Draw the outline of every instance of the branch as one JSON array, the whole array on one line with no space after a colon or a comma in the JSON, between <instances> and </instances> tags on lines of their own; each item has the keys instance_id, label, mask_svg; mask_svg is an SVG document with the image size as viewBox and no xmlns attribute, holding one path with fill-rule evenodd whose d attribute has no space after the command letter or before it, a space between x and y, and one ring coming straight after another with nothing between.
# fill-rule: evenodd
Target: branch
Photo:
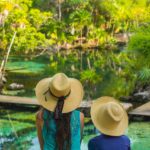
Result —
<instances>
[{"instance_id":1,"label":"branch","mask_svg":"<svg viewBox=\"0 0 150 150\"><path fill-rule=\"evenodd\" d=\"M5 72L5 66L8 60L9 55L11 50L12 45L16 36L16 32L14 32L14 34L9 47L5 58L3 60L1 64L0 71L1 72Z\"/></svg>"}]
</instances>

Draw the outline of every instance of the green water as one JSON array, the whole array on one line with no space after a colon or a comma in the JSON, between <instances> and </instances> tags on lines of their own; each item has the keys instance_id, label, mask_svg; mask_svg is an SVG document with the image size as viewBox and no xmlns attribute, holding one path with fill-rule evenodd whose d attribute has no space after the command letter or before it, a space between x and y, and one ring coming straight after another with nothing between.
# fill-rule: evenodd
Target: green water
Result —
<instances>
[{"instance_id":1,"label":"green water","mask_svg":"<svg viewBox=\"0 0 150 150\"><path fill-rule=\"evenodd\" d=\"M19 110L12 106L11 109L5 109L0 106L0 150L39 150L39 146L36 133L35 122L35 113L36 111L32 109L32 110L28 108L23 110ZM37 82L41 79L45 77L49 76L49 57L46 56L32 59L33 60L22 57L16 57L12 56L14 57L10 57L7 66L8 74L7 79L8 81L7 85L14 82L24 84L25 88L24 90L9 91L5 88L3 91L3 94L10 95L16 95L20 96L33 97L35 96L34 92L34 88ZM130 138L132 143L132 150L150 150L150 141L149 143L150 135L150 122L131 122L128 129L126 133ZM86 118L85 124L84 135L81 148L83 150L87 150L87 146L88 140L92 137L96 135L94 128L90 120Z\"/></svg>"},{"instance_id":2,"label":"green water","mask_svg":"<svg viewBox=\"0 0 150 150\"><path fill-rule=\"evenodd\" d=\"M7 88L6 88L3 90L3 94L10 95L14 96L13 95L29 97L34 97L35 95L34 90L36 83L40 80L45 77L50 76L48 69L49 71L49 57L47 56L42 56L37 58L33 58L31 59L21 56L20 57L16 56L10 56L8 62L6 66L7 74L6 79L7 77L7 83L6 87L12 83L16 83L23 84L25 88L23 89L25 90L17 90L15 91L7 90Z\"/></svg>"},{"instance_id":3,"label":"green water","mask_svg":"<svg viewBox=\"0 0 150 150\"><path fill-rule=\"evenodd\" d=\"M0 124L0 149L3 150L39 150L39 146L37 138L35 123L35 113L36 111L31 110L27 110L21 111L23 110L17 110L16 112L15 108L10 109L6 109L0 108L0 117L1 115ZM132 150L150 150L150 141L149 143L150 135L150 123L148 122L131 122L126 133L126 134L130 137L132 145ZM90 138L91 138L96 135L95 131L90 119L86 117L85 122L84 137L82 143L81 150L87 150L87 144Z\"/></svg>"}]
</instances>

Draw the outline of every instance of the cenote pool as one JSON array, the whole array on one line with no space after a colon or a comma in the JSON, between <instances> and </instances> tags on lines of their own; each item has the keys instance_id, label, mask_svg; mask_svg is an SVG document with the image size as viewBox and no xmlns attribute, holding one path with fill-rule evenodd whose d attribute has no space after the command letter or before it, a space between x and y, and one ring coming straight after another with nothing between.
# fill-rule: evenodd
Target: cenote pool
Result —
<instances>
[{"instance_id":1,"label":"cenote pool","mask_svg":"<svg viewBox=\"0 0 150 150\"><path fill-rule=\"evenodd\" d=\"M10 108L5 108L0 105L0 150L39 150L39 146L37 138L35 123L35 116L36 110L33 108L17 108L13 106ZM9 70L7 79L9 84L16 82L25 85L25 89L17 91L10 91L4 88L3 94L10 95L26 96L30 97L34 97L34 88L37 82L42 78L48 76L49 61L49 57L38 58L31 60L27 60L21 57L20 58L16 57L10 57L10 58L7 64L7 69ZM150 122L131 122L128 129L125 133L130 137L132 144L132 150L150 150ZM82 143L81 150L87 150L87 144L89 139L94 136L98 134L95 130L90 118L86 118L85 121L84 135ZM17 68L23 68L19 70Z\"/></svg>"},{"instance_id":2,"label":"cenote pool","mask_svg":"<svg viewBox=\"0 0 150 150\"><path fill-rule=\"evenodd\" d=\"M0 110L0 150L39 150L39 146L37 138L35 123L35 115L36 111L31 109L27 110L28 109L22 110L15 110L14 106L12 111L12 109L5 108L5 109L1 107ZM125 133L130 137L132 144L132 150L150 150L150 123L148 122L131 122L128 129ZM87 150L87 144L89 139L94 136L99 134L94 128L93 124L91 122L90 118L86 118L85 121L84 137L82 143L81 150Z\"/></svg>"}]
</instances>

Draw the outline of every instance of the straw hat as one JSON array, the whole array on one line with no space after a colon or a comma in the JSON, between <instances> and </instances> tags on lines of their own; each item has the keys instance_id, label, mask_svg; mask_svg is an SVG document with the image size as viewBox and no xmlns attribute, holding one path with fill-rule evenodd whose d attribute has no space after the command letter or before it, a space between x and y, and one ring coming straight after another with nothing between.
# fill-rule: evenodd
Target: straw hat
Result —
<instances>
[{"instance_id":1,"label":"straw hat","mask_svg":"<svg viewBox=\"0 0 150 150\"><path fill-rule=\"evenodd\" d=\"M68 78L65 74L61 73L58 73L53 76L54 77L42 79L41 82L40 80L36 86L35 91L38 102L45 108L50 111L54 112L58 101L58 98L56 97L60 97L65 96L65 98L62 113L67 113L72 111L78 107L79 107L81 101L82 101L84 93L82 85L77 79L72 78Z\"/></svg>"},{"instance_id":2,"label":"straw hat","mask_svg":"<svg viewBox=\"0 0 150 150\"><path fill-rule=\"evenodd\" d=\"M128 126L128 117L126 112L120 103L113 98L111 97L103 96L105 97L98 98L97 100L93 101L93 103L91 107L91 117L94 124L98 130L102 133L106 135L115 136L119 136L124 134L125 130Z\"/></svg>"}]
</instances>

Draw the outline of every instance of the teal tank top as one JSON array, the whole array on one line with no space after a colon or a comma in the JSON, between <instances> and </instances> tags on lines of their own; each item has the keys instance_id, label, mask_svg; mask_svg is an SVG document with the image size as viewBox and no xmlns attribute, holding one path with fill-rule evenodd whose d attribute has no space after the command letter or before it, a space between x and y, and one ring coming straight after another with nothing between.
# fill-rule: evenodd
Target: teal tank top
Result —
<instances>
[{"instance_id":1,"label":"teal tank top","mask_svg":"<svg viewBox=\"0 0 150 150\"><path fill-rule=\"evenodd\" d=\"M46 111L44 111L43 115L44 123L42 131L42 133L44 141L44 146L43 150L57 150L56 147L55 134L56 136L56 126L55 121L52 116L54 114L52 113L51 112L51 116L49 116L48 116L48 112ZM71 129L71 150L80 150L80 144L81 136L80 117L80 112L76 110L74 110L73 112L72 110L71 117L70 125ZM47 125L49 129L47 131ZM47 119L48 117L49 117L49 119Z\"/></svg>"}]
</instances>

